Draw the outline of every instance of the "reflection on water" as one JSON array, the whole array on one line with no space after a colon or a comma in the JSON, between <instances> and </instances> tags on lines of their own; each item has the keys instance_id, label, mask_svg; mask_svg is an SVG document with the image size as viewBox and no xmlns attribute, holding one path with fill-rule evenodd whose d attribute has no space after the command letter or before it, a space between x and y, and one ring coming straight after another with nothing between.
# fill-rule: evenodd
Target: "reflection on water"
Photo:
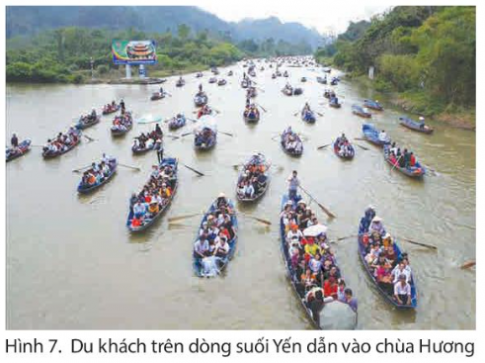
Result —
<instances>
[{"instance_id":1,"label":"reflection on water","mask_svg":"<svg viewBox=\"0 0 485 363\"><path fill-rule=\"evenodd\" d=\"M143 235L130 235L125 227L129 195L143 186L156 159L155 153L134 157L131 152L132 137L155 126L138 124L125 138L112 139L109 130L113 115L103 117L101 123L85 131L95 142L82 141L81 145L58 159L43 161L40 148L34 147L30 154L7 164L7 322L10 329L305 329L312 328L287 280L278 234L278 220L281 196L286 189L286 179L292 169L297 169L305 188L338 217L329 222L313 202L322 222L328 223L331 239L355 234L363 210L369 204L374 204L389 231L398 236L438 246L437 253L401 241L401 247L409 253L417 281L419 301L416 313L397 311L383 300L367 277L360 263L355 239L340 240L334 247L344 276L359 300L359 329L473 329L475 325L475 273L459 269L460 262L475 257L475 134L430 122L436 131L432 137L413 132L398 124L399 113L391 109L374 114L372 122L383 128L404 147L411 148L423 163L438 171L439 176L428 176L422 183L402 176L384 161L380 149L360 141L353 162L341 162L329 147L319 151L316 147L329 143L343 131L350 138L360 137L363 120L351 114L350 104L375 95L344 80L337 88L344 102L340 110L321 107L323 88L315 80L318 73L289 67L290 79L296 85L303 74L309 77L301 97L284 97L280 91L287 79L271 80L269 70L257 75L258 86L263 88L256 101L269 112L262 112L260 123L250 128L242 119L245 91L238 86L244 68L236 65L226 87L207 84L207 75L202 79L212 104L222 113L217 116L220 131L232 133L235 137L219 134L216 149L203 153L194 152L192 134L177 140L166 139L166 152L207 175L201 178L181 165L179 190L166 215ZM170 78L165 87L174 95L157 102L148 101L154 86L64 85L7 87L7 134L14 132L38 145L73 123L78 115L112 100L123 98L136 119L149 114L167 119L180 111L193 118L193 100L199 81L189 74L185 88L175 88L175 80ZM270 228L241 215L239 241L235 257L221 279L199 279L192 275L191 249L201 216L181 220L178 226L168 226L167 218L204 211L221 191L233 197L238 173L232 166L242 162L253 152L262 152L283 171L274 168L268 192L256 205L237 205L238 212L271 220ZM71 171L100 158L103 152L116 156L123 163L142 167L141 173L120 166L116 177L93 195L79 197L75 191L81 175ZM302 157L294 160L282 152L277 135L289 125L308 137ZM304 124L296 114L306 101L323 114L314 125ZM191 127L189 123L176 134L184 134Z\"/></svg>"}]
</instances>

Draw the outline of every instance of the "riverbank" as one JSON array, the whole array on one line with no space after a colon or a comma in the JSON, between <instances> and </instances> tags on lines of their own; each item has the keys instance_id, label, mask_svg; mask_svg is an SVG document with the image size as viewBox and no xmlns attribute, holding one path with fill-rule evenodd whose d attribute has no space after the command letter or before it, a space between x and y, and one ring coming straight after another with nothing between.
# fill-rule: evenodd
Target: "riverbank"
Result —
<instances>
[{"instance_id":1,"label":"riverbank","mask_svg":"<svg viewBox=\"0 0 485 363\"><path fill-rule=\"evenodd\" d=\"M417 117L422 116L440 122L444 123L453 127L474 131L476 128L476 109L457 107L453 105L448 105L433 99L423 91L413 92L385 92L380 90L378 81L370 80L366 75L354 76L347 74L346 78L373 90L384 98L393 106L398 108Z\"/></svg>"}]
</instances>

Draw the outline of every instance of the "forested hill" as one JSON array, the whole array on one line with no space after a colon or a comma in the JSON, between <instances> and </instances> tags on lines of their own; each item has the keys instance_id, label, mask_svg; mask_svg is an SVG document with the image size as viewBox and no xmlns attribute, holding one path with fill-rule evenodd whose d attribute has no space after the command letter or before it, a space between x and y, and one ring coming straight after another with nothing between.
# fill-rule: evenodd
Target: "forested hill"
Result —
<instances>
[{"instance_id":1,"label":"forested hill","mask_svg":"<svg viewBox=\"0 0 485 363\"><path fill-rule=\"evenodd\" d=\"M375 67L375 78L373 85L377 90L399 94L400 102L409 109L425 114L433 115L445 112L465 110L472 112L475 105L476 91L476 7L464 6L443 7L421 6L394 7L390 12L373 18L369 24L362 23L357 32L355 23L330 46L318 50L315 56L322 61L328 61L333 56L333 64L344 69L352 76L366 75L370 66Z\"/></svg>"},{"instance_id":2,"label":"forested hill","mask_svg":"<svg viewBox=\"0 0 485 363\"><path fill-rule=\"evenodd\" d=\"M237 23L227 22L208 12L192 6L162 6L158 7L148 6L133 7L121 6L88 6L84 7L80 6L8 6L7 11L7 22L6 26L8 38L20 35L32 35L42 31L70 26L93 28L105 28L115 30L125 29L131 27L141 31L162 33L168 30L175 34L180 24L187 24L196 32L207 30L214 35L220 36L234 42L251 39L260 40L272 39L276 41L280 40L292 43L306 43L314 48L322 43L322 37L317 31L305 27L298 23L282 23L278 18L271 18L259 20L245 20Z\"/></svg>"}]
</instances>

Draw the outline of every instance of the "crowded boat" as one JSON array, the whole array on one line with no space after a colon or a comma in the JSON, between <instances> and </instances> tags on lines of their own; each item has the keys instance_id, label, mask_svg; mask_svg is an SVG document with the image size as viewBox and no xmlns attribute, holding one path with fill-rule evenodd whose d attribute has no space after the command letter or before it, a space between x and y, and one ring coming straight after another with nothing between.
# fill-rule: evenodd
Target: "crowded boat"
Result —
<instances>
[{"instance_id":1,"label":"crowded boat","mask_svg":"<svg viewBox=\"0 0 485 363\"><path fill-rule=\"evenodd\" d=\"M89 169L84 172L80 182L78 186L78 192L83 194L88 193L96 189L110 180L115 173L117 168L117 160L104 154L103 155L101 161L97 163L93 162Z\"/></svg>"},{"instance_id":2,"label":"crowded boat","mask_svg":"<svg viewBox=\"0 0 485 363\"><path fill-rule=\"evenodd\" d=\"M347 138L343 132L342 135L338 137L335 141L333 145L335 154L341 158L344 159L351 159L353 158L355 154L355 150L354 148Z\"/></svg>"},{"instance_id":3,"label":"crowded boat","mask_svg":"<svg viewBox=\"0 0 485 363\"><path fill-rule=\"evenodd\" d=\"M65 153L71 150L80 143L81 139L81 131L74 127L70 127L66 133L60 132L55 138L47 140L47 144L43 148L43 152L42 154L44 158L51 158L56 157Z\"/></svg>"},{"instance_id":4,"label":"crowded boat","mask_svg":"<svg viewBox=\"0 0 485 363\"><path fill-rule=\"evenodd\" d=\"M264 194L268 186L269 172L270 165L263 154L260 153L252 155L244 165L239 175L236 190L237 198L239 201L248 202L257 200Z\"/></svg>"},{"instance_id":5,"label":"crowded boat","mask_svg":"<svg viewBox=\"0 0 485 363\"><path fill-rule=\"evenodd\" d=\"M281 144L285 152L293 156L300 156L303 151L303 144L299 135L293 131L291 127L289 127L281 134Z\"/></svg>"}]
</instances>

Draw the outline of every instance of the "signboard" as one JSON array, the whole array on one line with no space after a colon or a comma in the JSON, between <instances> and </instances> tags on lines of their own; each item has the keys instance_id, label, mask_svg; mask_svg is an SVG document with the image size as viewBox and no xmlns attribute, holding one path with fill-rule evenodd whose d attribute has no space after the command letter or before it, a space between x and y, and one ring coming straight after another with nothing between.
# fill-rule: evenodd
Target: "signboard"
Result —
<instances>
[{"instance_id":1,"label":"signboard","mask_svg":"<svg viewBox=\"0 0 485 363\"><path fill-rule=\"evenodd\" d=\"M113 40L112 45L113 60L115 64L127 64L132 65L149 64L153 64L157 63L156 46L155 42L151 40L140 41Z\"/></svg>"}]
</instances>

